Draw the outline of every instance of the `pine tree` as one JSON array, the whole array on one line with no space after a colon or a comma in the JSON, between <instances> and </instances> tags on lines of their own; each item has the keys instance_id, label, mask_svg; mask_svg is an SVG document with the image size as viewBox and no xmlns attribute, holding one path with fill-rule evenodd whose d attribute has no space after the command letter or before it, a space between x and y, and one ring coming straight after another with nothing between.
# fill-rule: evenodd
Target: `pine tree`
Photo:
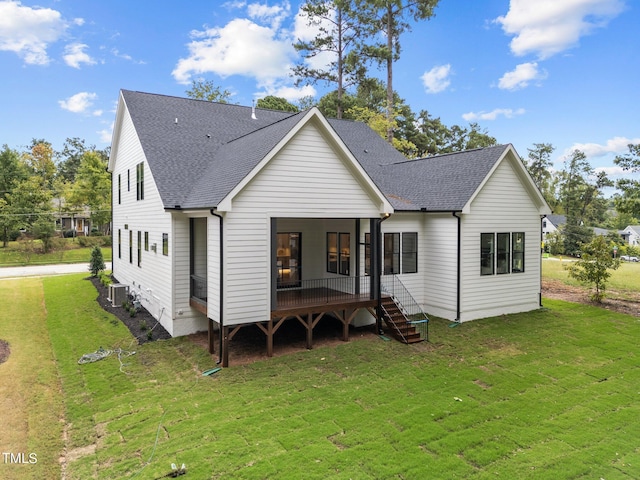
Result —
<instances>
[{"instance_id":1,"label":"pine tree","mask_svg":"<svg viewBox=\"0 0 640 480\"><path fill-rule=\"evenodd\" d=\"M106 267L104 262L102 253L100 247L94 246L91 252L91 256L90 265L89 269L93 277L96 277L101 271L105 270Z\"/></svg>"}]
</instances>

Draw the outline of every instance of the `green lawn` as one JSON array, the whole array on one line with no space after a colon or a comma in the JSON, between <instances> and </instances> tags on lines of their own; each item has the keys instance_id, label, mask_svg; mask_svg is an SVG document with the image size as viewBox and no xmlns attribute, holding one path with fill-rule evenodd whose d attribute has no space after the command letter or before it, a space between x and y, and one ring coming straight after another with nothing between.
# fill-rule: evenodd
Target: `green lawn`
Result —
<instances>
[{"instance_id":1,"label":"green lawn","mask_svg":"<svg viewBox=\"0 0 640 480\"><path fill-rule=\"evenodd\" d=\"M638 351L639 319L583 305L547 300L542 311L477 321L450 328L449 322L434 320L431 326L432 343L409 346L394 341L356 340L331 348L318 348L243 366L233 366L208 377L201 374L216 364L203 349L182 338L136 346L128 332L97 306L94 287L79 275L0 282L0 287L28 282L31 289L44 288L44 305L35 296L18 304L12 318L33 322L34 331L42 331L43 316L29 314L46 308L46 324L61 383L65 407L66 479L115 478L155 479L169 472L171 463L186 463L189 479L237 478L374 479L382 478L640 479L640 374ZM122 359L123 365L113 356L96 363L78 366L79 357L100 347L136 350L136 354ZM34 467L2 468L1 478L56 478L32 474ZM45 451L44 443L54 441L59 430L30 439L33 451ZM13 334L6 319L0 323L0 339ZM48 399L42 398L41 409L49 409ZM53 364L43 359L42 367Z\"/></svg>"},{"instance_id":2,"label":"green lawn","mask_svg":"<svg viewBox=\"0 0 640 480\"><path fill-rule=\"evenodd\" d=\"M92 247L81 247L78 243L78 239L65 239L66 243L66 249L55 251L45 254L37 253L27 257L20 251L19 242L10 242L8 247L0 247L0 267L30 265L40 265L66 263L78 263L89 262ZM100 246L105 261L111 261L111 247L106 247ZM40 249L41 245L41 241L35 241L35 246Z\"/></svg>"},{"instance_id":3,"label":"green lawn","mask_svg":"<svg viewBox=\"0 0 640 480\"><path fill-rule=\"evenodd\" d=\"M622 262L620 268L611 272L612 274L607 284L607 291L609 295L615 298L626 298L635 293L636 297L640 289L640 262ZM559 280L565 283L577 286L581 284L570 278L565 267L570 262L564 257L562 262L558 260L559 256L554 258L544 259L542 263L543 267L543 277L546 279L552 279Z\"/></svg>"}]
</instances>

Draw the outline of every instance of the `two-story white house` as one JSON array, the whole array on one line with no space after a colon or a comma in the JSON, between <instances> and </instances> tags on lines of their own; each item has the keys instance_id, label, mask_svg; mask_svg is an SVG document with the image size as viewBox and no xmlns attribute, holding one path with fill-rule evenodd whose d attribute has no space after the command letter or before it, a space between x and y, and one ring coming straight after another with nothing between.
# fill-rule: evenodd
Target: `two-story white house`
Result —
<instances>
[{"instance_id":1,"label":"two-story white house","mask_svg":"<svg viewBox=\"0 0 640 480\"><path fill-rule=\"evenodd\" d=\"M552 213L511 144L409 161L363 123L325 118L316 107L297 114L129 91L120 92L109 165L113 178L113 275L140 295L143 304L173 336L209 329L211 351L215 349L214 336L219 332L221 362L226 366L232 337L243 326L255 325L265 333L269 355L275 333L290 320L299 321L307 328L307 345L312 346L313 327L328 313L342 320L346 340L350 324L371 322L403 334L393 319L399 311L410 316L416 309L457 322L536 309L541 305L541 229L544 216Z\"/></svg>"}]
</instances>

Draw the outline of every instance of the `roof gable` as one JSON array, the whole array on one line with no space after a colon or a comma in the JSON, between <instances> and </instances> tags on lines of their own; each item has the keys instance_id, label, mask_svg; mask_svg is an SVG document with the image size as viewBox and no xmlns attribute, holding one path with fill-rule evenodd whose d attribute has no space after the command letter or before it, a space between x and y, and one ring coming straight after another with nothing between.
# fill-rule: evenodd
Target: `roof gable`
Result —
<instances>
[{"instance_id":1,"label":"roof gable","mask_svg":"<svg viewBox=\"0 0 640 480\"><path fill-rule=\"evenodd\" d=\"M313 123L323 134L326 139L337 151L341 152L341 157L352 174L372 197L376 197L380 206L381 212L389 213L393 211L392 206L351 152L344 142L316 107L307 111L291 117L283 121L252 133L229 144L227 154L235 156L239 154L245 154L259 160L248 174L243 175L240 181L217 205L220 210L230 210L233 199L274 157L304 126ZM258 153L254 152L253 148L259 148Z\"/></svg>"}]
</instances>

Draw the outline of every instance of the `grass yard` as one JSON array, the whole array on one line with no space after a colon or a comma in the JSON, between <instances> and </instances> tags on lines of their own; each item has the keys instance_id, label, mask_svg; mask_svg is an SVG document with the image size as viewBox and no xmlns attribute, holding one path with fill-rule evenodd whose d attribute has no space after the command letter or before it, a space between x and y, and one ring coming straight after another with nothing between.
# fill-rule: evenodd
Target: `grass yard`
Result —
<instances>
[{"instance_id":1,"label":"grass yard","mask_svg":"<svg viewBox=\"0 0 640 480\"><path fill-rule=\"evenodd\" d=\"M640 320L585 305L545 300L546 309L531 313L494 318L449 328L449 322L434 320L431 326L432 343L409 346L393 341L357 340L331 348L319 348L248 365L227 368L210 377L201 374L216 364L204 350L183 338L134 346L129 332L97 306L95 288L80 275L56 277L0 282L3 304L6 290L24 296L12 306L11 314L0 313L0 337L12 341L12 357L0 367L0 376L11 370L14 383L57 389L52 370L57 365L63 396L16 394L15 400L28 414L47 412L45 421L57 420L63 397L65 422L38 434L17 420L14 429L23 432L2 445L2 449L38 451L38 465L0 465L0 478L114 479L119 478L156 479L168 473L171 463L187 465L187 478L306 479L468 478L479 479L640 479L640 373L638 351ZM113 356L96 363L77 365L78 358L101 347L135 349L137 354L122 359L123 365ZM36 472L61 444L62 433L66 439L63 466ZM29 354L19 352L35 340L40 344Z\"/></svg>"},{"instance_id":2,"label":"grass yard","mask_svg":"<svg viewBox=\"0 0 640 480\"><path fill-rule=\"evenodd\" d=\"M59 457L64 445L62 439L63 399L46 322L46 312L42 279L30 278L17 281L0 281L0 338L9 343L11 353L6 362L0 364L0 456L0 479L55 479L60 478ZM9 464L4 453L17 455L21 464Z\"/></svg>"},{"instance_id":3,"label":"grass yard","mask_svg":"<svg viewBox=\"0 0 640 480\"><path fill-rule=\"evenodd\" d=\"M636 296L640 289L640 262L622 262L620 268L611 272L612 274L607 284L607 293L613 298L626 298L631 293L635 292ZM543 278L548 279L559 280L567 284L577 286L581 284L569 277L567 271L564 267L570 262L565 259L558 261L559 256L554 258L544 259L542 263Z\"/></svg>"},{"instance_id":4,"label":"grass yard","mask_svg":"<svg viewBox=\"0 0 640 480\"><path fill-rule=\"evenodd\" d=\"M89 262L92 247L80 247L76 238L75 242L71 239L65 239L66 243L66 247L62 249L45 254L41 253L34 253L28 257L20 250L19 242L9 242L8 248L0 247L0 267L30 265L39 265L69 263L78 263ZM105 261L111 261L111 247L100 246ZM41 243L39 240L34 242L37 248L40 248Z\"/></svg>"}]
</instances>

